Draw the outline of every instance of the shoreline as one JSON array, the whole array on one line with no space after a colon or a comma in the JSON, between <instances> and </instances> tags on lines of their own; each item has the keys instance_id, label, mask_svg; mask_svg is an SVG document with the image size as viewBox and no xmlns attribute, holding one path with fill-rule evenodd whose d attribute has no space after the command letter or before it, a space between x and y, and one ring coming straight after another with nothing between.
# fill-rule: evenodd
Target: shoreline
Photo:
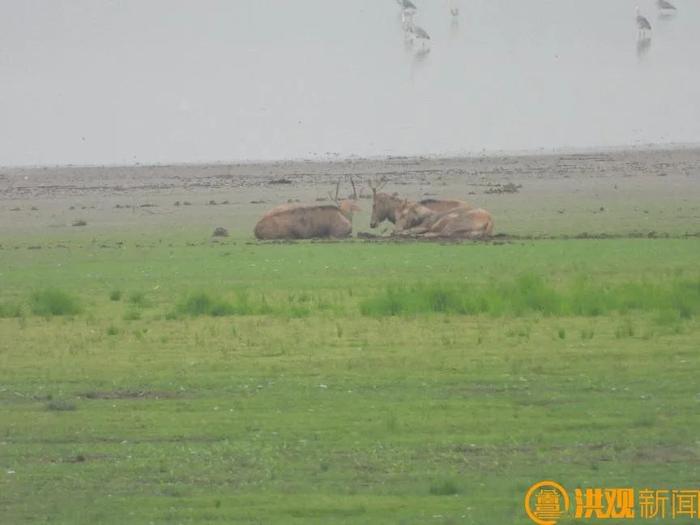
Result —
<instances>
[{"instance_id":1,"label":"shoreline","mask_svg":"<svg viewBox=\"0 0 700 525\"><path fill-rule=\"evenodd\" d=\"M325 156L304 157L284 159L210 160L187 162L170 162L166 163L150 162L129 164L125 163L115 163L95 164L85 163L18 165L0 165L0 171L75 169L88 169L92 168L103 169L123 168L127 169L150 168L181 168L235 166L248 166L304 164L343 164L361 162L425 161L466 161L480 159L519 158L543 158L572 155L593 156L599 154L614 154L656 152L671 152L700 150L700 142L695 143L653 143L637 145L578 147L545 148L520 150L486 150L479 152L423 154L413 154L407 155L395 154L362 156L351 154L344 156L332 154Z\"/></svg>"}]
</instances>

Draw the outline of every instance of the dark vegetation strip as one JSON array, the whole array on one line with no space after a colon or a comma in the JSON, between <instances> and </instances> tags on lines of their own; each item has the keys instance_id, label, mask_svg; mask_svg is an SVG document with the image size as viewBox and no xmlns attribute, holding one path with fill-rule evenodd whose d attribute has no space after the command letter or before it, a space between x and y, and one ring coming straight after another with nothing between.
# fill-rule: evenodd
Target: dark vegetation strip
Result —
<instances>
[{"instance_id":1,"label":"dark vegetation strip","mask_svg":"<svg viewBox=\"0 0 700 525\"><path fill-rule=\"evenodd\" d=\"M183 315L192 316L210 316L217 317L237 315L282 315L292 317L305 317L311 313L311 304L297 304L291 295L286 302L269 302L263 294L258 300L253 300L247 292L238 291L233 299L218 297L205 292L198 292L190 294L176 307L175 311L168 314L167 318L176 318Z\"/></svg>"},{"instance_id":2,"label":"dark vegetation strip","mask_svg":"<svg viewBox=\"0 0 700 525\"><path fill-rule=\"evenodd\" d=\"M361 315L376 317L439 313L462 315L521 316L529 314L552 316L598 316L616 313L639 312L657 313L669 322L691 318L700 314L700 279L677 278L658 281L641 281L622 283L605 283L582 277L557 286L537 275L525 274L511 280L481 284L457 283L432 281L415 284L392 284L381 287L358 304ZM214 317L260 315L303 317L319 312L334 310L347 313L346 307L323 295L304 292L292 293L269 301L264 294L252 295L246 291L235 291L222 296L198 290L188 295L167 310L165 319L175 319L185 316L210 316ZM57 289L47 289L33 292L25 304L0 303L0 317L22 317L26 310L37 316L70 316L82 313L84 309L77 297ZM153 305L142 293L135 292L130 297L124 319L128 321L142 318L139 309ZM114 291L108 298L114 300Z\"/></svg>"},{"instance_id":3,"label":"dark vegetation strip","mask_svg":"<svg viewBox=\"0 0 700 525\"><path fill-rule=\"evenodd\" d=\"M431 313L442 313L468 315L480 314L521 316L530 313L536 313L553 316L595 316L633 311L662 313L686 320L700 313L700 280L677 280L659 283L645 282L634 282L618 284L599 284L592 280L581 278L565 288L555 288L540 277L533 275L524 275L512 281L482 285L439 283L428 283L412 285L389 285L360 304L361 314L369 316L389 316Z\"/></svg>"}]
</instances>

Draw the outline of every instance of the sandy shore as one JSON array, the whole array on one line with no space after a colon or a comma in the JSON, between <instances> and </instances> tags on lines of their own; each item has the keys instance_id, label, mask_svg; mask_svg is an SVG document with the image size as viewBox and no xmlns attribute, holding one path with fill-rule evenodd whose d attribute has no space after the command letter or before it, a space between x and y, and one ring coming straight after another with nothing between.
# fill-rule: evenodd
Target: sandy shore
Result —
<instances>
[{"instance_id":1,"label":"sandy shore","mask_svg":"<svg viewBox=\"0 0 700 525\"><path fill-rule=\"evenodd\" d=\"M490 210L495 215L497 232L519 235L576 235L585 234L645 235L649 233L676 235L700 233L700 149L679 149L554 155L436 159L400 158L330 162L289 162L187 166L82 167L40 168L0 168L0 235L6 238L25 236L71 236L78 233L105 234L148 234L165 229L207 236L215 226L226 226L236 238L251 238L254 222L267 209L285 201L324 202L338 180L342 180L341 195L351 193L350 175L365 199L369 196L367 181L387 177L386 189L414 199L430 196L458 197ZM355 232L368 232L371 200L362 200L363 211L354 220ZM82 220L85 226L72 226Z\"/></svg>"}]
</instances>

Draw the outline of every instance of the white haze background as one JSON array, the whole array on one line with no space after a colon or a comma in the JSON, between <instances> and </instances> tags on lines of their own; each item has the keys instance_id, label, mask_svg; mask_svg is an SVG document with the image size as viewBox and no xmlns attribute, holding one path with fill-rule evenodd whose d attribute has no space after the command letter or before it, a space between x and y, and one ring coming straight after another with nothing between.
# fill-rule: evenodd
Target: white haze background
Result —
<instances>
[{"instance_id":1,"label":"white haze background","mask_svg":"<svg viewBox=\"0 0 700 525\"><path fill-rule=\"evenodd\" d=\"M422 58L405 48L397 3L387 0L0 0L0 165L152 163L258 160L360 156L467 154L485 151L609 147L657 143L699 143L700 135L700 1L674 0L680 11L671 19L660 19L653 0L459 0L460 16L456 26L445 0L414 0L419 8L415 21L432 35L431 52ZM654 26L650 43L638 40L634 9L637 2Z\"/></svg>"}]
</instances>

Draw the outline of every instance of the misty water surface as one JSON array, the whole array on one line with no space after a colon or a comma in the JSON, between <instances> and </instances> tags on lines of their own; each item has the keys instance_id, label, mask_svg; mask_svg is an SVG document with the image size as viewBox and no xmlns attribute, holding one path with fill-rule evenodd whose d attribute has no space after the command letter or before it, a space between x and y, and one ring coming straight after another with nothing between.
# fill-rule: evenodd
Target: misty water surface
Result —
<instances>
[{"instance_id":1,"label":"misty water surface","mask_svg":"<svg viewBox=\"0 0 700 525\"><path fill-rule=\"evenodd\" d=\"M456 21L449 12L447 0L414 0L419 9L415 21L432 35L429 53L406 45L395 0L205 0L0 0L0 164L179 162L362 156L475 153L484 150L523 150L700 142L700 1L674 0L679 9L676 17L660 18L653 0L459 0L460 16ZM633 7L638 3L653 25L651 40L639 39Z\"/></svg>"}]
</instances>

